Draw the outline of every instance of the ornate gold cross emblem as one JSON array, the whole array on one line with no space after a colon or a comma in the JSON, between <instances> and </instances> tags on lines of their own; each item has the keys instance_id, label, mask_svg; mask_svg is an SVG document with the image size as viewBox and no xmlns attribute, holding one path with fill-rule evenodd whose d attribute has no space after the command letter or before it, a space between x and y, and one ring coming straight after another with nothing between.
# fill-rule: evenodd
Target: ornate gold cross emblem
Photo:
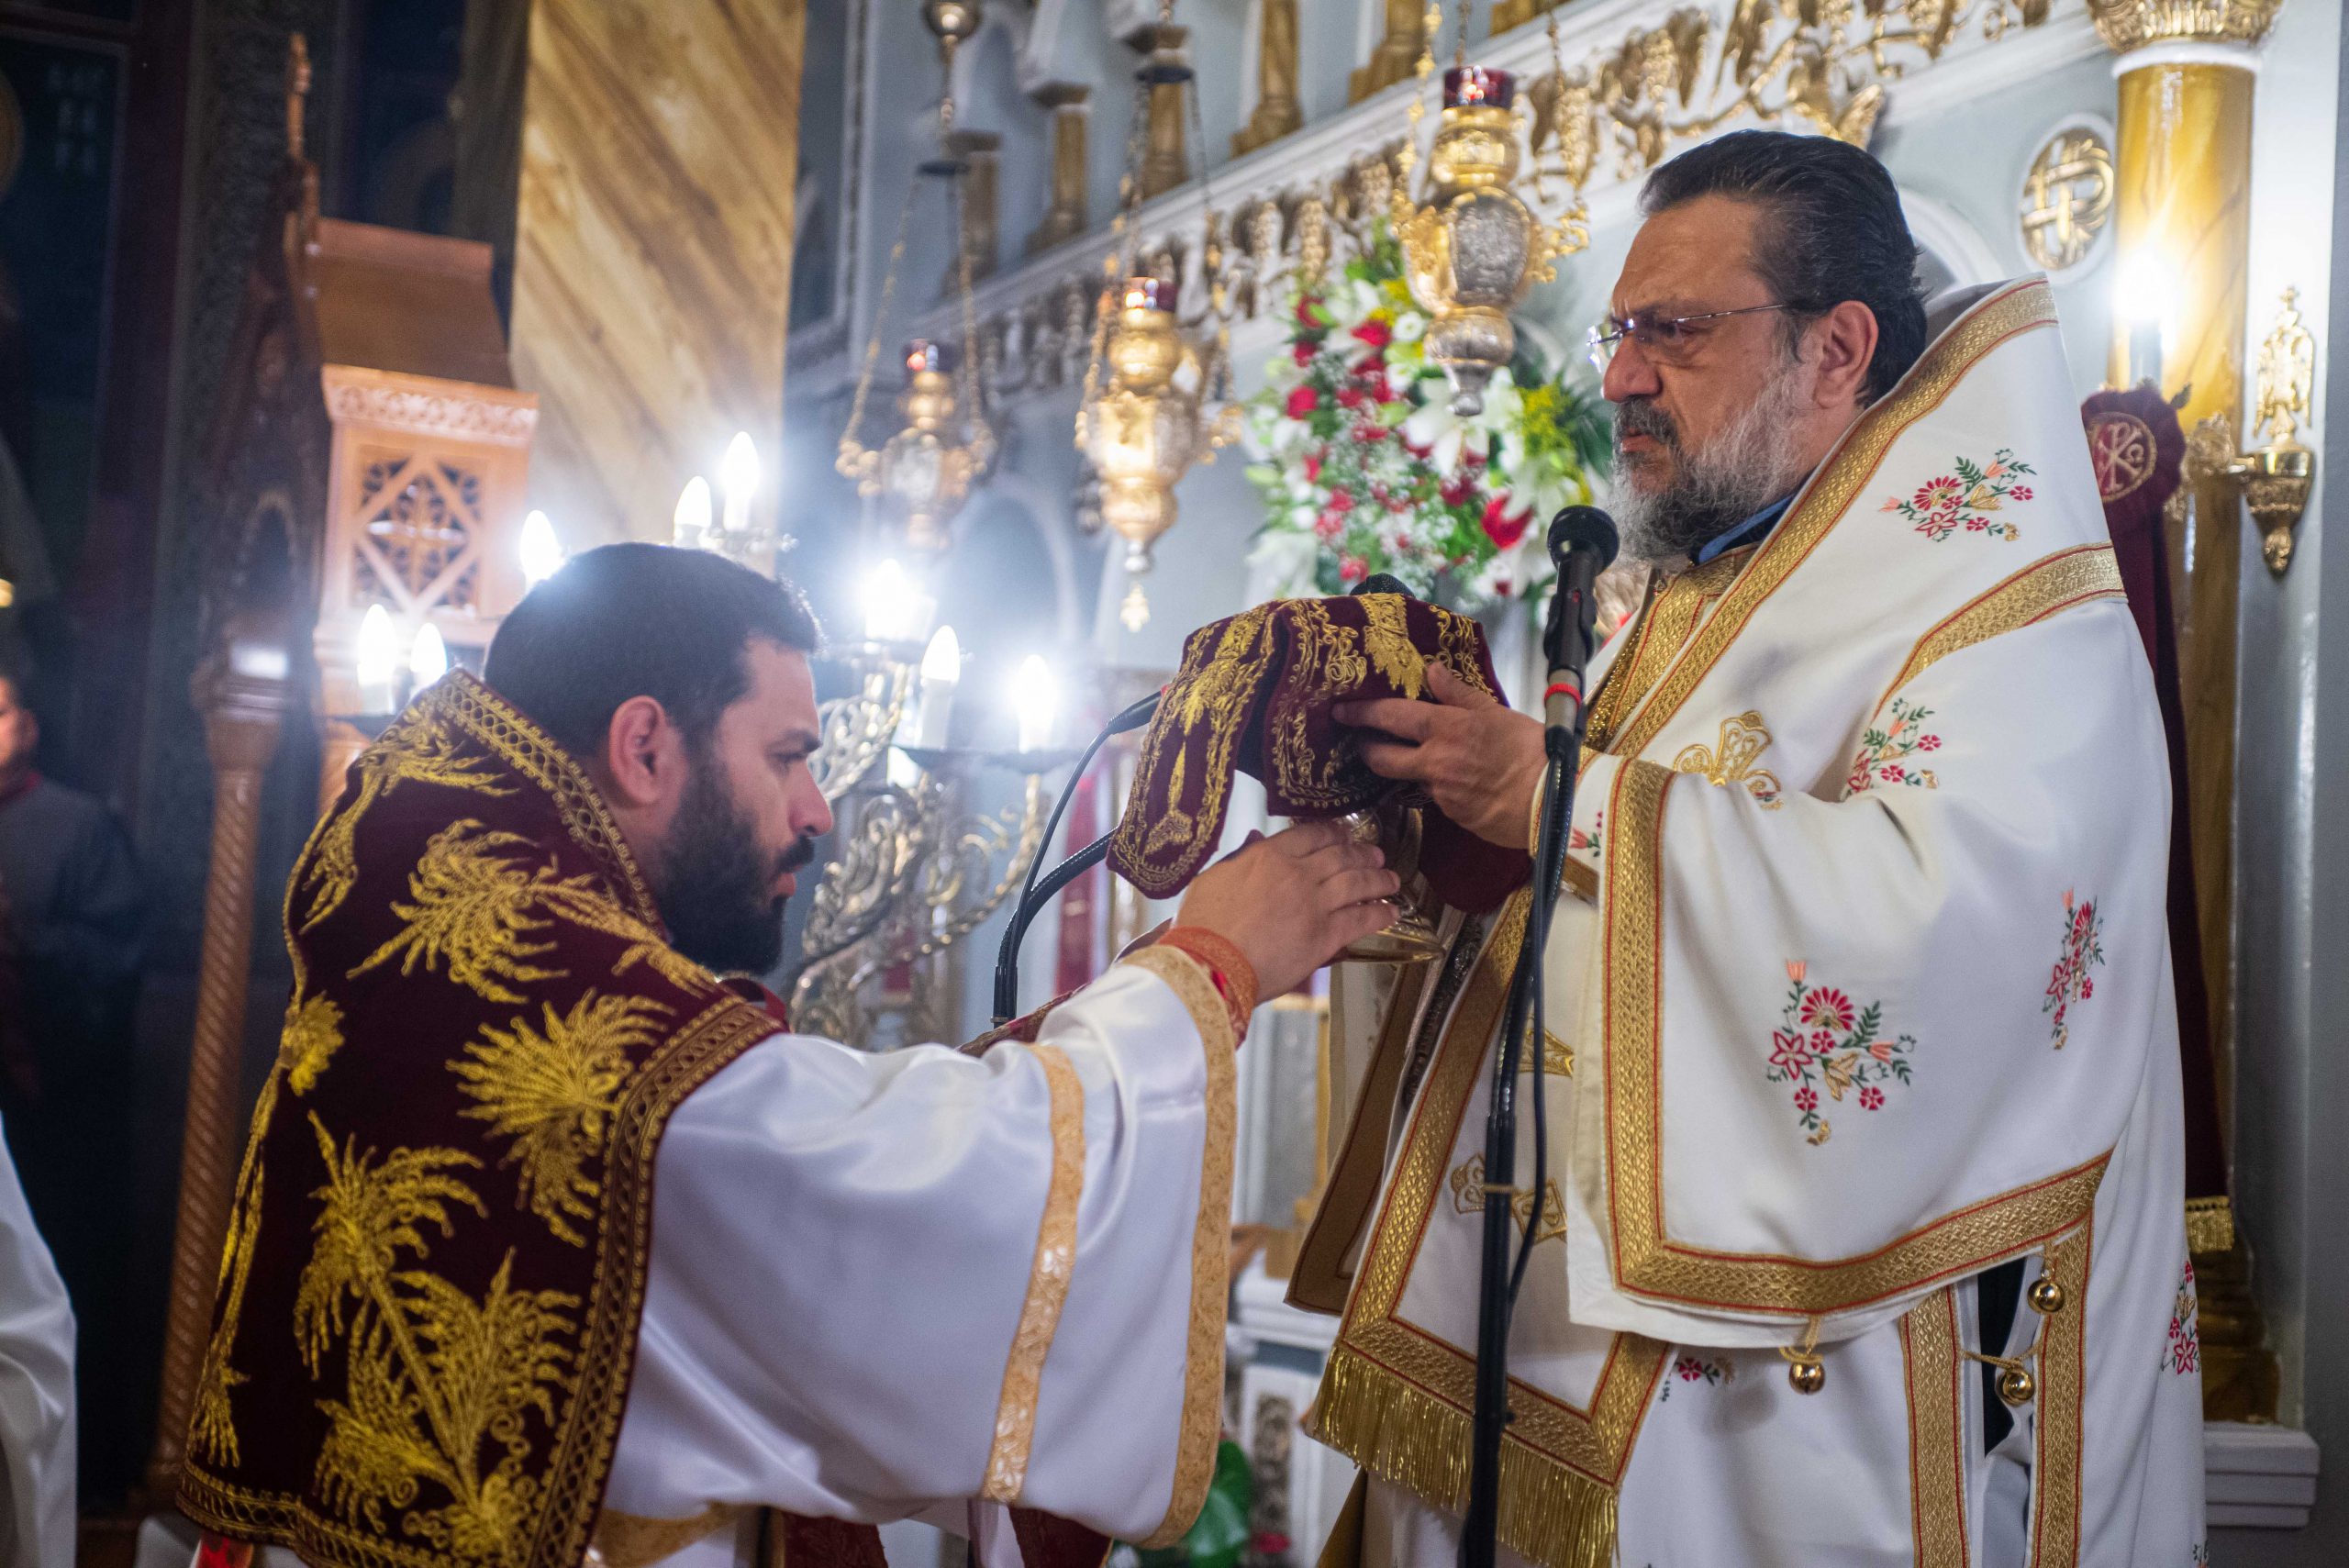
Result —
<instances>
[{"instance_id":1,"label":"ornate gold cross emblem","mask_svg":"<svg viewBox=\"0 0 2349 1568\"><path fill-rule=\"evenodd\" d=\"M1758 711L1750 710L1722 721L1715 747L1693 744L1684 749L1672 763L1675 772L1701 774L1716 785L1741 785L1765 807L1776 808L1782 788L1775 774L1753 765L1773 740Z\"/></svg>"}]
</instances>

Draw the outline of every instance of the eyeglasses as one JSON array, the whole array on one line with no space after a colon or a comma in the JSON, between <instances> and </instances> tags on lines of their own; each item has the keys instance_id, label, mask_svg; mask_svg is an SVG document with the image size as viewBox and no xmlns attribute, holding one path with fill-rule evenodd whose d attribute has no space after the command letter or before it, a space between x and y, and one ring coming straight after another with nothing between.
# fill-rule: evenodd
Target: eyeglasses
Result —
<instances>
[{"instance_id":1,"label":"eyeglasses","mask_svg":"<svg viewBox=\"0 0 2349 1568\"><path fill-rule=\"evenodd\" d=\"M1623 317L1609 316L1602 325L1590 328L1586 338L1589 360L1603 375L1608 369L1619 345L1626 337L1632 339L1644 354L1668 364L1687 351L1696 335L1688 329L1696 324L1750 314L1799 308L1788 302L1673 317L1660 317L1639 311Z\"/></svg>"}]
</instances>

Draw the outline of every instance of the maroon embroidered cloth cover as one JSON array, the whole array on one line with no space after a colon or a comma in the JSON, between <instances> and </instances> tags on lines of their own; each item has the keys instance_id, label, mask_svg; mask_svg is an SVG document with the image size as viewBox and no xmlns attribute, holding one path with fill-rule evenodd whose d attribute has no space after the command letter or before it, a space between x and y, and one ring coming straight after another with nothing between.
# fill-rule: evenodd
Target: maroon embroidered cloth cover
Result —
<instances>
[{"instance_id":1,"label":"maroon embroidered cloth cover","mask_svg":"<svg viewBox=\"0 0 2349 1568\"><path fill-rule=\"evenodd\" d=\"M2082 402L2082 417L2121 577L2150 662L2166 734L2172 787L2168 917L2176 998L2186 1119L2187 1195L2189 1200L2222 1197L2229 1192L2192 867L2185 732L2164 519L2165 505L2180 484L2186 442L2176 411L2151 384L2125 391L2099 390Z\"/></svg>"},{"instance_id":2,"label":"maroon embroidered cloth cover","mask_svg":"<svg viewBox=\"0 0 2349 1568\"><path fill-rule=\"evenodd\" d=\"M1481 628L1473 620L1401 594L1366 595L1275 601L1195 630L1141 745L1134 781L1108 855L1112 868L1151 897L1171 897L1202 869L1219 843L1234 773L1244 773L1264 784L1273 814L1302 818L1329 818L1376 805L1407 787L1379 777L1363 761L1353 729L1338 722L1333 708L1346 699L1427 696L1426 664L1438 661L1472 686L1500 698L1500 687ZM1421 867L1436 895L1453 906L1479 911L1495 907L1530 872L1528 854L1491 843L1453 824L1412 790L1409 795L1425 806Z\"/></svg>"},{"instance_id":3,"label":"maroon embroidered cloth cover","mask_svg":"<svg viewBox=\"0 0 2349 1568\"><path fill-rule=\"evenodd\" d=\"M285 915L295 977L279 1056L260 1099L239 1175L178 1501L198 1523L240 1540L285 1545L330 1568L573 1568L584 1559L620 1422L648 1271L652 1162L667 1118L695 1087L777 1026L666 944L652 900L602 798L566 755L483 685L459 673L434 686L351 765L343 791L295 865Z\"/></svg>"}]
</instances>

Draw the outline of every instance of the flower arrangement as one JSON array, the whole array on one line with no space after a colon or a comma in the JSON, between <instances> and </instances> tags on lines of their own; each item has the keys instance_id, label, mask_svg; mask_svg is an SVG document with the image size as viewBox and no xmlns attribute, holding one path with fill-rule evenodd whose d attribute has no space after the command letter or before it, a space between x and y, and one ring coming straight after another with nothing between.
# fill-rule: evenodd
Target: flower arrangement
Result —
<instances>
[{"instance_id":1,"label":"flower arrangement","mask_svg":"<svg viewBox=\"0 0 2349 1568\"><path fill-rule=\"evenodd\" d=\"M1612 449L1600 406L1524 356L1491 385L1480 415L1454 416L1442 373L1426 361L1421 342L1429 318L1408 292L1399 247L1382 223L1365 251L1331 277L1302 281L1293 289L1286 349L1267 367L1264 388L1248 403L1244 430L1254 461L1246 472L1268 506L1250 564L1265 571L1276 594L1338 594L1374 573L1390 573L1415 595L1472 616L1511 602L1530 602L1547 579L1547 560L1536 523L1564 506L1586 501Z\"/></svg>"}]
</instances>

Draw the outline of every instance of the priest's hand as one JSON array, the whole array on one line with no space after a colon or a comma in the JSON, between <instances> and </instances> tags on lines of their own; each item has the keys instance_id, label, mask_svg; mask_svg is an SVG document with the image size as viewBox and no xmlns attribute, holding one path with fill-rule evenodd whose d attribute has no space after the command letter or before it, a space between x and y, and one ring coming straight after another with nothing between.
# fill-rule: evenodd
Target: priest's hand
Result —
<instances>
[{"instance_id":1,"label":"priest's hand","mask_svg":"<svg viewBox=\"0 0 2349 1568\"><path fill-rule=\"evenodd\" d=\"M1381 776L1419 783L1451 821L1497 844L1528 850L1533 795L1545 763L1543 728L1537 718L1508 709L1494 697L1467 684L1440 662L1429 662L1427 674L1433 701L1377 699L1338 704L1334 711L1340 721L1373 732L1361 737L1364 760Z\"/></svg>"},{"instance_id":2,"label":"priest's hand","mask_svg":"<svg viewBox=\"0 0 2349 1568\"><path fill-rule=\"evenodd\" d=\"M1302 824L1268 838L1252 835L1248 842L1196 878L1181 903L1175 924L1211 930L1235 945L1255 971L1258 996L1265 1000L1290 992L1353 941L1386 927L1396 917L1388 899L1399 891L1399 883L1375 845L1353 842L1343 826L1332 820Z\"/></svg>"}]
</instances>

